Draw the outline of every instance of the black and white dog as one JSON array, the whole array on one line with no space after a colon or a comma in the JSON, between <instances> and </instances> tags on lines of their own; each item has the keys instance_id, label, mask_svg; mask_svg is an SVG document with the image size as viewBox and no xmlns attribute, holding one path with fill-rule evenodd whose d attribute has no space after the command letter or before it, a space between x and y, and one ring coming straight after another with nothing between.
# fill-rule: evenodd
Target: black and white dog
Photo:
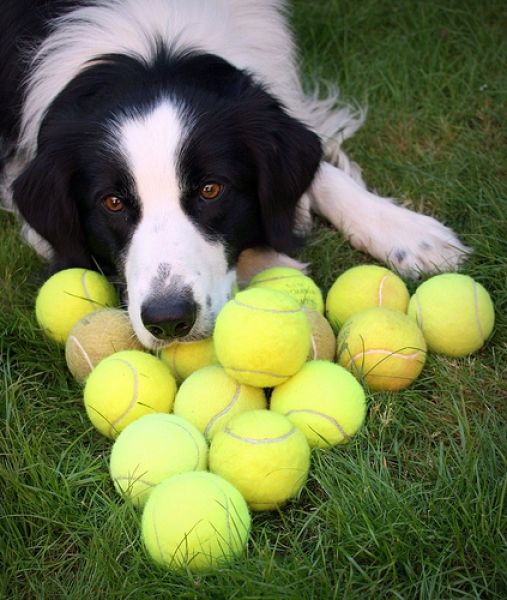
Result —
<instances>
[{"instance_id":1,"label":"black and white dog","mask_svg":"<svg viewBox=\"0 0 507 600\"><path fill-rule=\"evenodd\" d=\"M311 210L325 217L348 236L352 244L408 275L456 268L467 251L452 232L432 218L415 213L367 191L358 168L340 149L340 143L361 127L363 114L348 107L336 108L337 94L325 100L305 96L298 78L294 45L280 0L3 0L0 16L0 150L3 201L23 216L25 238L51 262L53 270L74 266L95 267L125 280L130 317L140 341L153 349L175 336L191 338L209 335L217 312L229 296L239 255L245 250L259 248L262 267L274 261L286 264L309 226Z\"/></svg>"}]
</instances>

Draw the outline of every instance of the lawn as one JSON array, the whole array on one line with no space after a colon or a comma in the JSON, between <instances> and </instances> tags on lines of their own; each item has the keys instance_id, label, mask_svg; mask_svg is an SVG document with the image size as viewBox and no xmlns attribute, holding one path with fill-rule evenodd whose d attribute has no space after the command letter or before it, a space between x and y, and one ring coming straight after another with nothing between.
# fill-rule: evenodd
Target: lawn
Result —
<instances>
[{"instance_id":1,"label":"lawn","mask_svg":"<svg viewBox=\"0 0 507 600\"><path fill-rule=\"evenodd\" d=\"M301 47L302 72L309 87L314 75L339 85L345 98L369 107L366 125L346 146L350 156L363 167L366 181L383 195L397 197L409 206L445 221L475 250L461 270L480 281L491 293L496 307L496 325L492 338L480 352L459 360L431 354L421 376L406 392L368 394L369 408L366 425L350 444L313 453L310 478L299 498L278 512L255 514L246 555L229 566L207 575L173 574L155 567L148 559L139 540L139 514L116 495L107 472L110 444L90 426L82 405L81 389L67 373L61 349L46 341L36 327L33 311L34 297L45 269L30 249L20 243L13 215L0 211L0 560L0 597L11 600L56 598L141 600L150 598L249 599L404 598L408 599L507 598L506 440L507 362L507 134L507 9L501 0L426 0L296 0L293 4L293 24ZM322 222L315 229L301 257L312 264L312 275L325 292L343 269L371 260Z\"/></svg>"}]
</instances>

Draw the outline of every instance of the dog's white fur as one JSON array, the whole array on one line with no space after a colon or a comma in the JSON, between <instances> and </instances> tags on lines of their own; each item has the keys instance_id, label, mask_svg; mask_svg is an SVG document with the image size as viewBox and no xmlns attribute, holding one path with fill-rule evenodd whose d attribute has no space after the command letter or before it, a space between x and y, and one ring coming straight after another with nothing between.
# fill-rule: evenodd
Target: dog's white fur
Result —
<instances>
[{"instance_id":1,"label":"dog's white fur","mask_svg":"<svg viewBox=\"0 0 507 600\"><path fill-rule=\"evenodd\" d=\"M284 104L289 113L315 131L323 142L325 158L311 187L299 202L300 227L309 227L311 210L321 215L344 232L354 246L391 265L406 276L417 276L420 271L452 270L458 266L467 251L452 231L431 217L418 214L366 190L359 168L340 149L341 142L352 135L363 123L364 112L340 105L337 92L333 90L325 100L304 94L298 76L294 43L284 15L285 3L281 0L102 0L93 5L75 9L56 21L53 29L36 54L26 92L17 162L12 162L8 176L11 180L35 153L39 128L48 106L69 81L99 54L122 53L149 61L156 51L157 37L176 50L198 49L219 55L237 67L248 71ZM226 297L233 274L228 274L223 250L191 230L193 226L177 205L178 185L173 163L166 158L176 151L181 135L182 122L174 105L163 101L147 119L131 119L121 124L119 148L125 148L145 214L133 238L126 263L131 316L140 339L149 347L155 340L143 327L140 317L140 307L164 261L160 253L163 237L170 234L173 241L170 262L173 269L167 280L168 285L180 276L195 290L198 299L209 295L210 289L199 290L199 271L205 269L218 271L209 281L222 281L213 294L213 305L210 315L215 314ZM32 230L26 230L25 237L41 253L48 257L51 249ZM259 259L259 266L282 260L279 255L264 252ZM185 244L185 265L179 263L177 243ZM172 135L168 138L157 134L168 124L172 125ZM193 332L209 330L209 323L197 323ZM160 214L170 209L172 218L163 220ZM249 271L255 271L255 261L249 260ZM170 208L159 200L171 198ZM195 244L189 256L188 250L188 243Z\"/></svg>"}]
</instances>

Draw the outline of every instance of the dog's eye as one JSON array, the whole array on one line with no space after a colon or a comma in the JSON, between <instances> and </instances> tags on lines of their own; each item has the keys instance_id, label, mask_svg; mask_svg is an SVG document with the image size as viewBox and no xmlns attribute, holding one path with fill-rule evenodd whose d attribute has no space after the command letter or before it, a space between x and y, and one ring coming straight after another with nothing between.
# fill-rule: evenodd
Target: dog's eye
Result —
<instances>
[{"instance_id":1,"label":"dog's eye","mask_svg":"<svg viewBox=\"0 0 507 600\"><path fill-rule=\"evenodd\" d=\"M223 185L215 182L210 182L201 186L199 190L199 194L201 199L205 201L209 201L217 199L221 194L223 189Z\"/></svg>"},{"instance_id":2,"label":"dog's eye","mask_svg":"<svg viewBox=\"0 0 507 600\"><path fill-rule=\"evenodd\" d=\"M102 200L102 205L109 211L115 213L121 212L125 207L124 203L120 197L113 195L107 195Z\"/></svg>"}]
</instances>

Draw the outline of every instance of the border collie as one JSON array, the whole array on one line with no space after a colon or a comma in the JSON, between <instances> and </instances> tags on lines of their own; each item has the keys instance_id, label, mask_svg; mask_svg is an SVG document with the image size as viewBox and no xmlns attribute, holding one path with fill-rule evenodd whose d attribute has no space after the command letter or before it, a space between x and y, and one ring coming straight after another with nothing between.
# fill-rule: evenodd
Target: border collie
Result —
<instances>
[{"instance_id":1,"label":"border collie","mask_svg":"<svg viewBox=\"0 0 507 600\"><path fill-rule=\"evenodd\" d=\"M209 335L217 312L230 295L240 255L253 257L258 269L274 262L287 264L310 225L310 210L323 216L346 235L354 247L362 249L406 275L457 268L467 251L451 230L429 217L418 214L367 191L358 167L340 149L341 142L355 132L363 122L363 112L339 104L335 91L325 100L303 94L297 71L295 49L282 0L3 0L0 18L0 153L3 201L22 216L25 239L50 262L52 271L73 266L96 268L125 282L129 314L140 341L149 349L161 346L174 337L190 339Z\"/></svg>"}]
</instances>

